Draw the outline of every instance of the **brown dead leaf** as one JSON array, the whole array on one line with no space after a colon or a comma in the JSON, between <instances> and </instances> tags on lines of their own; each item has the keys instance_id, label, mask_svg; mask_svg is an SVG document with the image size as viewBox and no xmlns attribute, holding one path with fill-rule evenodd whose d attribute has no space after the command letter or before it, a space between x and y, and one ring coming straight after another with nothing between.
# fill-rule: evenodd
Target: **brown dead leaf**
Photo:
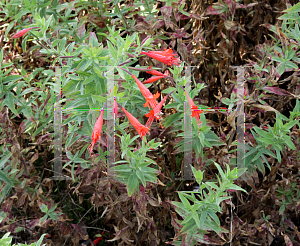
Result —
<instances>
[{"instance_id":1,"label":"brown dead leaf","mask_svg":"<svg viewBox=\"0 0 300 246\"><path fill-rule=\"evenodd\" d=\"M236 111L234 111L228 116L227 120L231 127L235 130L236 128L236 120L235 122L236 116Z\"/></svg>"},{"instance_id":2,"label":"brown dead leaf","mask_svg":"<svg viewBox=\"0 0 300 246\"><path fill-rule=\"evenodd\" d=\"M225 20L224 23L224 25L227 30L230 30L239 24L235 21L233 21Z\"/></svg>"},{"instance_id":3,"label":"brown dead leaf","mask_svg":"<svg viewBox=\"0 0 300 246\"><path fill-rule=\"evenodd\" d=\"M270 106L266 105L254 104L249 105L263 110L266 111L278 112L279 113L277 110Z\"/></svg>"},{"instance_id":4,"label":"brown dead leaf","mask_svg":"<svg viewBox=\"0 0 300 246\"><path fill-rule=\"evenodd\" d=\"M284 240L287 246L293 246L293 244L291 240L288 236L289 235L283 234L284 236Z\"/></svg>"}]
</instances>

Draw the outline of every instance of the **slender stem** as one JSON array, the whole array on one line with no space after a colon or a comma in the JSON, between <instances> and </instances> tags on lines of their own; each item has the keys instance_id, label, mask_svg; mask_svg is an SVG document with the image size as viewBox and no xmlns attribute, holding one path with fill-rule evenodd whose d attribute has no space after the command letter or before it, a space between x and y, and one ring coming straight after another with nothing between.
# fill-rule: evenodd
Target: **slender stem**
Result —
<instances>
[{"instance_id":1,"label":"slender stem","mask_svg":"<svg viewBox=\"0 0 300 246\"><path fill-rule=\"evenodd\" d=\"M37 41L38 45L39 44L44 48L48 50L50 49L48 48L38 40Z\"/></svg>"},{"instance_id":2,"label":"slender stem","mask_svg":"<svg viewBox=\"0 0 300 246\"><path fill-rule=\"evenodd\" d=\"M107 100L104 104L103 109L101 110L105 110L107 104Z\"/></svg>"},{"instance_id":3,"label":"slender stem","mask_svg":"<svg viewBox=\"0 0 300 246\"><path fill-rule=\"evenodd\" d=\"M33 22L30 16L28 15L29 20L32 25L33 23Z\"/></svg>"},{"instance_id":4,"label":"slender stem","mask_svg":"<svg viewBox=\"0 0 300 246\"><path fill-rule=\"evenodd\" d=\"M153 69L142 68L128 67L130 69L137 71L152 71Z\"/></svg>"},{"instance_id":5,"label":"slender stem","mask_svg":"<svg viewBox=\"0 0 300 246\"><path fill-rule=\"evenodd\" d=\"M124 107L117 102L118 106L121 108L122 108Z\"/></svg>"},{"instance_id":6,"label":"slender stem","mask_svg":"<svg viewBox=\"0 0 300 246\"><path fill-rule=\"evenodd\" d=\"M128 60L118 65L120 66L124 65L133 61L130 60Z\"/></svg>"},{"instance_id":7,"label":"slender stem","mask_svg":"<svg viewBox=\"0 0 300 246\"><path fill-rule=\"evenodd\" d=\"M127 70L121 67L118 67L121 69L126 72L130 75L132 76L133 74Z\"/></svg>"},{"instance_id":8,"label":"slender stem","mask_svg":"<svg viewBox=\"0 0 300 246\"><path fill-rule=\"evenodd\" d=\"M176 83L175 82L173 78L169 76L166 77L169 79L170 79L174 86L177 87ZM185 91L183 87L179 85L178 86L179 86Z\"/></svg>"}]
</instances>

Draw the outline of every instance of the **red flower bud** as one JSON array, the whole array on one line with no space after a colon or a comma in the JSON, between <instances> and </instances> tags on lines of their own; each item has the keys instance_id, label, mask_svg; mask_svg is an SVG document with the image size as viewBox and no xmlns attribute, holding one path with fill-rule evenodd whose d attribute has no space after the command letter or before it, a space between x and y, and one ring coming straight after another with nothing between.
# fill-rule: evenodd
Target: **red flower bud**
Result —
<instances>
[{"instance_id":1,"label":"red flower bud","mask_svg":"<svg viewBox=\"0 0 300 246\"><path fill-rule=\"evenodd\" d=\"M17 38L18 38L24 35L30 30L35 28L39 28L37 27L29 27L31 28L27 28L20 31L15 34L10 38L14 38L12 39Z\"/></svg>"}]
</instances>

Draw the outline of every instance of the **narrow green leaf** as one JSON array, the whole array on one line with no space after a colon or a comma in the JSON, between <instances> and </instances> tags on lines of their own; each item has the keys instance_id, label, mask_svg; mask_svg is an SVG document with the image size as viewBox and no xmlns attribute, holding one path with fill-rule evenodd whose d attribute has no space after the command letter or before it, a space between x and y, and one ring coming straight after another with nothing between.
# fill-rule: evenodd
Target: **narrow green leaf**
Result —
<instances>
[{"instance_id":1,"label":"narrow green leaf","mask_svg":"<svg viewBox=\"0 0 300 246\"><path fill-rule=\"evenodd\" d=\"M6 94L5 103L5 105L9 106L8 107L16 116L20 117L16 109L15 110L14 95L10 92Z\"/></svg>"},{"instance_id":2,"label":"narrow green leaf","mask_svg":"<svg viewBox=\"0 0 300 246\"><path fill-rule=\"evenodd\" d=\"M131 197L135 190L138 190L138 185L139 183L137 177L136 178L135 174L131 174L128 179L127 184L127 188L128 196Z\"/></svg>"},{"instance_id":3,"label":"narrow green leaf","mask_svg":"<svg viewBox=\"0 0 300 246\"><path fill-rule=\"evenodd\" d=\"M178 195L180 199L186 208L189 210L191 209L191 207L190 203L184 196L181 192L178 192Z\"/></svg>"},{"instance_id":4,"label":"narrow green leaf","mask_svg":"<svg viewBox=\"0 0 300 246\"><path fill-rule=\"evenodd\" d=\"M12 187L14 187L14 184L13 183L7 175L1 170L0 171L0 180L4 181L5 182Z\"/></svg>"},{"instance_id":5,"label":"narrow green leaf","mask_svg":"<svg viewBox=\"0 0 300 246\"><path fill-rule=\"evenodd\" d=\"M107 42L109 50L111 55L114 59L116 62L117 58L117 53L113 45L109 42Z\"/></svg>"},{"instance_id":6,"label":"narrow green leaf","mask_svg":"<svg viewBox=\"0 0 300 246\"><path fill-rule=\"evenodd\" d=\"M201 226L199 216L197 212L195 211L193 211L192 214L192 216L197 225L197 226L200 230Z\"/></svg>"},{"instance_id":7,"label":"narrow green leaf","mask_svg":"<svg viewBox=\"0 0 300 246\"><path fill-rule=\"evenodd\" d=\"M289 146L287 147L293 150L296 150L296 148L294 144L291 140L289 136L285 135L284 134L283 138L285 141L285 145Z\"/></svg>"},{"instance_id":8,"label":"narrow green leaf","mask_svg":"<svg viewBox=\"0 0 300 246\"><path fill-rule=\"evenodd\" d=\"M136 172L137 177L140 179L144 187L146 187L146 182L143 172L141 172L141 171L137 169Z\"/></svg>"},{"instance_id":9,"label":"narrow green leaf","mask_svg":"<svg viewBox=\"0 0 300 246\"><path fill-rule=\"evenodd\" d=\"M207 211L205 208L201 213L200 220L200 224L199 229L203 229L203 225L206 220L207 216Z\"/></svg>"}]
</instances>

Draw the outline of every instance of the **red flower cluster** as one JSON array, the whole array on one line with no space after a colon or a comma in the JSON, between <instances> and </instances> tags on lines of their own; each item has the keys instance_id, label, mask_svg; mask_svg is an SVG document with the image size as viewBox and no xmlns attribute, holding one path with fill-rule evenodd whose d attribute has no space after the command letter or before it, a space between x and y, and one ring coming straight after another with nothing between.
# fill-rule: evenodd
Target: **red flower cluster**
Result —
<instances>
[{"instance_id":1,"label":"red flower cluster","mask_svg":"<svg viewBox=\"0 0 300 246\"><path fill-rule=\"evenodd\" d=\"M160 121L162 114L161 109L163 104L170 94L172 94L174 91L165 96L159 104L156 99L158 99L160 95L159 91L153 95L150 91L144 84L151 83L167 76L167 75L155 70L151 70L151 65L146 72L154 76L147 80L142 83L135 75L124 69L120 67L123 70L130 74L137 84L146 101L144 107L149 107L149 113L145 114L148 119L145 125L141 124L138 120L123 107L120 105L122 109L125 113L130 122L137 131L142 139L146 134L150 134L149 131L152 124L155 119ZM164 51L158 51L140 52L168 65L179 65L180 61L177 55L173 54L172 48ZM104 110L102 110L100 116L97 121L95 125L92 137L92 142L90 146L90 155L94 145L101 136L101 132L103 123L103 114ZM201 122L199 117L203 110L199 110L193 101L185 91L189 105L192 111L192 117L195 117L197 121L198 127L200 127ZM114 111L117 118L118 112L118 105L114 97ZM140 68L131 68L137 70L143 70ZM161 127L163 128L161 121L160 123Z\"/></svg>"}]
</instances>

